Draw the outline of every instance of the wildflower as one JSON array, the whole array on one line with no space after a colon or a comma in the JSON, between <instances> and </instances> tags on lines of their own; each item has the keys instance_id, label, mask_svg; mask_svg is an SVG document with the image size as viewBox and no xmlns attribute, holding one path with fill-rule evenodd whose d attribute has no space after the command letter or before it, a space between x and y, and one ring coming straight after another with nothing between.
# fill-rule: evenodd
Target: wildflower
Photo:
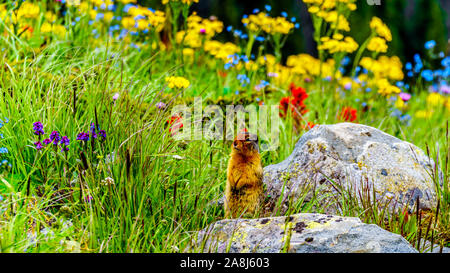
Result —
<instances>
[{"instance_id":1,"label":"wildflower","mask_svg":"<svg viewBox=\"0 0 450 273\"><path fill-rule=\"evenodd\" d=\"M308 121L307 124L302 125L302 129L305 130L309 130L313 128L317 125L319 124L315 124L312 122Z\"/></svg>"},{"instance_id":2,"label":"wildflower","mask_svg":"<svg viewBox=\"0 0 450 273\"><path fill-rule=\"evenodd\" d=\"M166 77L165 80L168 84L168 87L173 89L174 88L183 89L187 88L190 84L190 83L186 78L182 77L170 76L171 77Z\"/></svg>"},{"instance_id":3,"label":"wildflower","mask_svg":"<svg viewBox=\"0 0 450 273\"><path fill-rule=\"evenodd\" d=\"M183 124L182 117L178 115L173 115L170 120L167 121L167 122L169 125L170 126L169 131L173 137L176 133L177 133L179 129L183 128Z\"/></svg>"},{"instance_id":4,"label":"wildflower","mask_svg":"<svg viewBox=\"0 0 450 273\"><path fill-rule=\"evenodd\" d=\"M242 86L245 86L250 83L250 79L244 74L240 74L236 76L238 77L237 78L240 82Z\"/></svg>"},{"instance_id":5,"label":"wildflower","mask_svg":"<svg viewBox=\"0 0 450 273\"><path fill-rule=\"evenodd\" d=\"M308 97L308 94L307 94L305 89L301 87L296 87L293 82L292 84L291 82L290 86L290 90L293 96L293 97L302 102Z\"/></svg>"},{"instance_id":6,"label":"wildflower","mask_svg":"<svg viewBox=\"0 0 450 273\"><path fill-rule=\"evenodd\" d=\"M89 134L84 132L82 132L77 135L77 139L75 140L85 141L86 143L89 139Z\"/></svg>"},{"instance_id":7,"label":"wildflower","mask_svg":"<svg viewBox=\"0 0 450 273\"><path fill-rule=\"evenodd\" d=\"M427 69L428 70L423 70L421 74L422 77L427 81L433 81L434 75L433 77L433 72L431 70Z\"/></svg>"},{"instance_id":8,"label":"wildflower","mask_svg":"<svg viewBox=\"0 0 450 273\"><path fill-rule=\"evenodd\" d=\"M20 7L17 13L17 17L19 18L24 17L22 18L32 19L37 18L39 15L40 10L39 6L33 3L28 2L24 2Z\"/></svg>"},{"instance_id":9,"label":"wildflower","mask_svg":"<svg viewBox=\"0 0 450 273\"><path fill-rule=\"evenodd\" d=\"M402 93L399 94L400 98L405 102L409 101L411 98L411 94L402 92Z\"/></svg>"},{"instance_id":10,"label":"wildflower","mask_svg":"<svg viewBox=\"0 0 450 273\"><path fill-rule=\"evenodd\" d=\"M443 96L438 93L432 93L430 94L429 94L426 100L429 105L435 107L433 106L438 106L444 103L445 100Z\"/></svg>"},{"instance_id":11,"label":"wildflower","mask_svg":"<svg viewBox=\"0 0 450 273\"><path fill-rule=\"evenodd\" d=\"M101 141L105 141L106 139L106 131L105 130L101 130L100 129L99 134L101 138Z\"/></svg>"},{"instance_id":12,"label":"wildflower","mask_svg":"<svg viewBox=\"0 0 450 273\"><path fill-rule=\"evenodd\" d=\"M353 122L357 120L357 110L351 107L344 107L341 112L340 117L341 120Z\"/></svg>"},{"instance_id":13,"label":"wildflower","mask_svg":"<svg viewBox=\"0 0 450 273\"><path fill-rule=\"evenodd\" d=\"M44 135L43 127L42 123L38 121L33 124L33 130L35 131L34 134L40 136L40 135Z\"/></svg>"},{"instance_id":14,"label":"wildflower","mask_svg":"<svg viewBox=\"0 0 450 273\"><path fill-rule=\"evenodd\" d=\"M37 150L41 150L43 147L43 146L40 141L36 142L34 144Z\"/></svg>"},{"instance_id":15,"label":"wildflower","mask_svg":"<svg viewBox=\"0 0 450 273\"><path fill-rule=\"evenodd\" d=\"M119 98L119 93L115 93L112 98L114 102Z\"/></svg>"},{"instance_id":16,"label":"wildflower","mask_svg":"<svg viewBox=\"0 0 450 273\"><path fill-rule=\"evenodd\" d=\"M46 145L50 144L52 141L51 139L47 138L43 140L43 144Z\"/></svg>"},{"instance_id":17,"label":"wildflower","mask_svg":"<svg viewBox=\"0 0 450 273\"><path fill-rule=\"evenodd\" d=\"M440 92L444 94L450 94L450 86L446 84L441 84L440 87Z\"/></svg>"},{"instance_id":18,"label":"wildflower","mask_svg":"<svg viewBox=\"0 0 450 273\"><path fill-rule=\"evenodd\" d=\"M166 104L162 102L158 102L156 105L157 108L160 109L165 109L166 108Z\"/></svg>"},{"instance_id":19,"label":"wildflower","mask_svg":"<svg viewBox=\"0 0 450 273\"><path fill-rule=\"evenodd\" d=\"M450 65L450 56L448 56L441 61L442 66L447 67L449 67Z\"/></svg>"},{"instance_id":20,"label":"wildflower","mask_svg":"<svg viewBox=\"0 0 450 273\"><path fill-rule=\"evenodd\" d=\"M385 39L378 37L373 37L369 42L367 49L370 51L379 52L383 53L387 52L388 47Z\"/></svg>"},{"instance_id":21,"label":"wildflower","mask_svg":"<svg viewBox=\"0 0 450 273\"><path fill-rule=\"evenodd\" d=\"M63 136L61 139L61 144L67 146L70 144L70 141L68 137L67 136Z\"/></svg>"},{"instance_id":22,"label":"wildflower","mask_svg":"<svg viewBox=\"0 0 450 273\"><path fill-rule=\"evenodd\" d=\"M53 131L50 135L50 140L52 140L54 145L58 145L58 143L59 143L61 139L60 135L57 131Z\"/></svg>"},{"instance_id":23,"label":"wildflower","mask_svg":"<svg viewBox=\"0 0 450 273\"><path fill-rule=\"evenodd\" d=\"M427 41L425 44L425 48L429 50L435 47L436 46L436 42L433 40L429 40L431 41Z\"/></svg>"},{"instance_id":24,"label":"wildflower","mask_svg":"<svg viewBox=\"0 0 450 273\"><path fill-rule=\"evenodd\" d=\"M114 185L115 183L113 178L109 177L106 178L101 181L101 183L102 185L107 186Z\"/></svg>"},{"instance_id":25,"label":"wildflower","mask_svg":"<svg viewBox=\"0 0 450 273\"><path fill-rule=\"evenodd\" d=\"M415 115L416 118L421 118L425 119L430 118L433 114L433 112L431 111L420 110L416 112Z\"/></svg>"},{"instance_id":26,"label":"wildflower","mask_svg":"<svg viewBox=\"0 0 450 273\"><path fill-rule=\"evenodd\" d=\"M384 24L381 19L377 17L373 17L370 23L370 28L376 32L377 34L378 35L383 38L387 41L392 41L392 35L390 30L387 25Z\"/></svg>"},{"instance_id":27,"label":"wildflower","mask_svg":"<svg viewBox=\"0 0 450 273\"><path fill-rule=\"evenodd\" d=\"M327 37L323 37L321 38L322 44L317 48L320 50L325 50L329 51L330 55L338 52L343 52L352 53L358 49L358 45L355 40L351 37L349 36L344 38L342 35L334 35L333 38Z\"/></svg>"}]
</instances>

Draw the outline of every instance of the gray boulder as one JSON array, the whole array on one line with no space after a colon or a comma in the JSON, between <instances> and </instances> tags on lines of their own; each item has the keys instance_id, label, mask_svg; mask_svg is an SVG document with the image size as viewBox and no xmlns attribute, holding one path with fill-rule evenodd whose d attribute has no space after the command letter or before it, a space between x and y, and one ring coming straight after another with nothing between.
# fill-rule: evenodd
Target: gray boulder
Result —
<instances>
[{"instance_id":1,"label":"gray boulder","mask_svg":"<svg viewBox=\"0 0 450 273\"><path fill-rule=\"evenodd\" d=\"M343 217L319 214L298 214L289 216L254 219L238 219L218 221L207 228L199 232L194 252L245 253L277 253L281 252L302 253L413 253L417 252L404 238L397 234L391 233L373 224L364 224L357 218Z\"/></svg>"},{"instance_id":2,"label":"gray boulder","mask_svg":"<svg viewBox=\"0 0 450 273\"><path fill-rule=\"evenodd\" d=\"M281 163L264 167L264 182L267 187L267 210L274 215L284 214L289 206L299 201L310 201L315 194L314 200L321 200L312 211L330 214L342 214L343 206L341 202L349 193L363 204L369 204L373 202L374 195L379 208L387 207L390 212L405 208L412 211L418 198L421 209L430 209L436 206L436 195L434 183L432 177L434 162L420 149L414 145L387 134L375 128L363 125L351 123L341 123L341 124L317 126L302 136L296 145L291 155Z\"/></svg>"}]
</instances>

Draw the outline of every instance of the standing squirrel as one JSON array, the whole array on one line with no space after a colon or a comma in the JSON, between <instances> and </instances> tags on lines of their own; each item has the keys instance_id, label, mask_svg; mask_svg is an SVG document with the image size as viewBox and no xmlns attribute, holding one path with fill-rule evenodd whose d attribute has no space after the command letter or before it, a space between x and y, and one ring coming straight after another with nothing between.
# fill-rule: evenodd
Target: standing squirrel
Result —
<instances>
[{"instance_id":1,"label":"standing squirrel","mask_svg":"<svg viewBox=\"0 0 450 273\"><path fill-rule=\"evenodd\" d=\"M238 134L231 148L231 157L229 161L227 172L227 180L224 204L225 214L225 218L252 217L259 212L264 200L263 181L262 183L263 172L259 150L257 137L245 131Z\"/></svg>"}]
</instances>

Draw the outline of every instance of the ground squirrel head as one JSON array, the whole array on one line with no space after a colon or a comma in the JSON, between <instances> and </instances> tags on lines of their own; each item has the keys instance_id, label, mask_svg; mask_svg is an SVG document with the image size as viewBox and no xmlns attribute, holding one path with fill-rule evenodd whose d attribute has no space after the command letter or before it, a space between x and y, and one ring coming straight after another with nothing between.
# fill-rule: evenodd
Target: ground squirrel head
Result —
<instances>
[{"instance_id":1,"label":"ground squirrel head","mask_svg":"<svg viewBox=\"0 0 450 273\"><path fill-rule=\"evenodd\" d=\"M245 131L240 133L239 133L233 143L232 147L232 151L235 152L248 155L255 153L259 153L258 139L257 135Z\"/></svg>"}]
</instances>

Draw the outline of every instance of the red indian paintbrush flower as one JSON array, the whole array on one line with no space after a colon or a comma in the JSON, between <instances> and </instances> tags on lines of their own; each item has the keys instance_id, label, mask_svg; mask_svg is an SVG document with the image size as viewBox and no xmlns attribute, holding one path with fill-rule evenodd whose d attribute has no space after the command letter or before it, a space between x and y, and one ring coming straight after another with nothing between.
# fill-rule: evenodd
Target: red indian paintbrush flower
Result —
<instances>
[{"instance_id":1,"label":"red indian paintbrush flower","mask_svg":"<svg viewBox=\"0 0 450 273\"><path fill-rule=\"evenodd\" d=\"M357 110L351 107L344 107L341 112L340 117L341 120L353 122L357 120Z\"/></svg>"}]
</instances>

